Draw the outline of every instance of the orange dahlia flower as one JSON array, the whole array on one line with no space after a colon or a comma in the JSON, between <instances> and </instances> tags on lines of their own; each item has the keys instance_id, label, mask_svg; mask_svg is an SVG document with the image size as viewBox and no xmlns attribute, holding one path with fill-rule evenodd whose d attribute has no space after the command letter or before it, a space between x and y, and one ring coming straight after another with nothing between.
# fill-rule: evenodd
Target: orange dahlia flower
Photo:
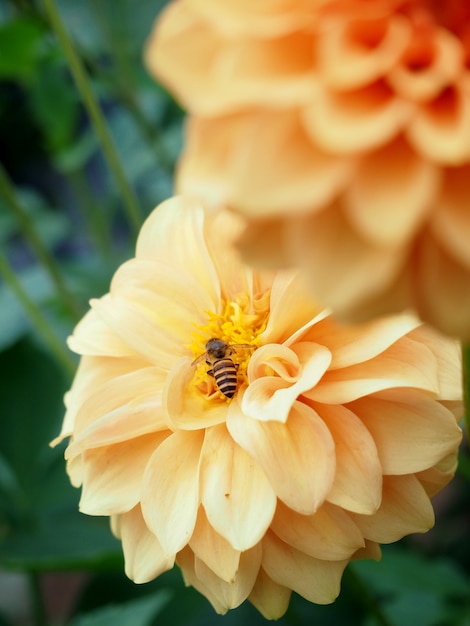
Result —
<instances>
[{"instance_id":1,"label":"orange dahlia flower","mask_svg":"<svg viewBox=\"0 0 470 626\"><path fill-rule=\"evenodd\" d=\"M82 358L66 401L67 410L61 434L54 443L70 436L66 457L71 483L82 488L80 510L91 515L110 515L113 531L122 541L127 576L142 584L178 563L186 583L200 590L221 614L248 599L269 619L285 613L292 589L314 603L331 603L338 594L342 572L351 559L380 557L379 543L394 542L409 533L424 532L434 524L430 498L452 478L461 432L455 419L461 405L459 352L455 344L423 326L410 315L389 316L357 327L341 327L307 295L298 273L258 273L241 264L230 241L239 228L237 218L227 213L208 214L198 202L181 196L164 202L149 216L139 236L135 258L123 264L113 278L109 294L95 300L68 343ZM222 354L205 354L208 340L215 338L229 346ZM232 399L227 396L219 365L236 380Z\"/></svg>"},{"instance_id":2,"label":"orange dahlia flower","mask_svg":"<svg viewBox=\"0 0 470 626\"><path fill-rule=\"evenodd\" d=\"M470 75L470 4L463 0L440 2L425 0L264 0L256 2L201 0L179 0L168 6L147 45L146 58L149 69L169 87L190 113L185 150L180 164L178 188L184 193L196 193L217 204L224 203L245 216L248 227L239 245L246 259L253 263L295 265L306 268L315 296L354 320L413 306L423 318L450 334L470 339Z\"/></svg>"}]
</instances>

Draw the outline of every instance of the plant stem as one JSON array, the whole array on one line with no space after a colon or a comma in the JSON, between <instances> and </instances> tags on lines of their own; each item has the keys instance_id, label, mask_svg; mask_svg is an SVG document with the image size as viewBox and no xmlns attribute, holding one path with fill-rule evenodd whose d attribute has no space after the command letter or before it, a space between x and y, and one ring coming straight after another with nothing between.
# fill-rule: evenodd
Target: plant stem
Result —
<instances>
[{"instance_id":1,"label":"plant stem","mask_svg":"<svg viewBox=\"0 0 470 626\"><path fill-rule=\"evenodd\" d=\"M23 288L15 273L11 268L6 258L0 250L0 274L2 274L6 284L8 285L19 300L33 325L41 335L50 350L64 367L67 373L72 376L76 369L75 361L62 342L56 335L47 319L35 302L31 299Z\"/></svg>"},{"instance_id":2,"label":"plant stem","mask_svg":"<svg viewBox=\"0 0 470 626\"><path fill-rule=\"evenodd\" d=\"M383 611L378 601L363 582L359 575L354 571L353 567L349 566L346 571L344 576L345 580L353 590L355 593L357 598L364 607L366 607L370 615L372 615L380 626L395 626L387 617Z\"/></svg>"},{"instance_id":3,"label":"plant stem","mask_svg":"<svg viewBox=\"0 0 470 626\"><path fill-rule=\"evenodd\" d=\"M109 167L114 176L125 207L130 224L136 235L142 222L142 212L134 192L126 177L105 119L96 99L90 84L82 62L74 47L70 38L63 24L54 0L43 0L52 27L56 34L61 45L77 87L91 120Z\"/></svg>"},{"instance_id":4,"label":"plant stem","mask_svg":"<svg viewBox=\"0 0 470 626\"><path fill-rule=\"evenodd\" d=\"M46 247L34 228L24 208L18 199L12 184L2 166L0 164L0 192L3 196L9 209L15 217L20 226L22 233L42 265L49 275L64 305L75 321L81 317L82 311L72 292L68 288L65 282L53 256Z\"/></svg>"}]
</instances>

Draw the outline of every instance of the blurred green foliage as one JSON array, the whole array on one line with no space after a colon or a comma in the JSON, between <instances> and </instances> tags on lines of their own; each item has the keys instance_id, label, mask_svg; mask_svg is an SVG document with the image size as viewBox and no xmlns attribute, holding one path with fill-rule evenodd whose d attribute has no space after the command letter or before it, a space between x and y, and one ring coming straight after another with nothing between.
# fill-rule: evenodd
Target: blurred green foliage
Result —
<instances>
[{"instance_id":1,"label":"blurred green foliage","mask_svg":"<svg viewBox=\"0 0 470 626\"><path fill-rule=\"evenodd\" d=\"M15 276L15 289L6 279L0 282L0 625L24 624L7 606L1 579L10 571L19 572L31 582L29 623L40 625L64 623L73 626L149 626L156 624L179 626L231 625L245 623L256 626L266 622L248 602L224 617L216 616L207 601L192 589L185 589L177 569L146 585L136 586L124 577L120 544L110 533L107 520L85 517L78 513L79 492L71 487L64 469L63 446L52 450L47 443L59 432L63 413L63 395L70 383L70 372L54 357L37 320L45 324L63 345L81 313L86 311L88 298L103 294L117 265L133 254L135 239L123 202L43 4L34 0L0 2L0 159L8 186L0 188L0 245L2 257ZM86 69L92 90L103 112L126 176L136 195L143 217L172 192L172 175L181 146L182 112L169 96L148 76L142 63L142 47L164 0L98 0L60 0L58 10ZM280 625L469 626L470 617L468 517L470 472L468 457L464 451L461 474L437 503L438 519L437 528L420 541L412 538L384 550L383 563L355 562L346 573L340 598L332 606L315 606L295 596ZM54 613L51 593L41 584L49 572L79 572L82 582L62 615ZM22 223L32 224L41 251L51 259L53 270L41 263L36 248ZM23 293L39 318L28 316L17 293ZM67 303L53 273L59 271ZM8 184L18 208L13 211Z\"/></svg>"}]
</instances>

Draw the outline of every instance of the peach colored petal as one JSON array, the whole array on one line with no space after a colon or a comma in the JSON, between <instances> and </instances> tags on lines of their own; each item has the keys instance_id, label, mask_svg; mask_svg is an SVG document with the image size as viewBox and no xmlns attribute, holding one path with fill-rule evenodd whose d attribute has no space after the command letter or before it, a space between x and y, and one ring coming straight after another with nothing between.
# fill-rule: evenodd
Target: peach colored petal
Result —
<instances>
[{"instance_id":1,"label":"peach colored petal","mask_svg":"<svg viewBox=\"0 0 470 626\"><path fill-rule=\"evenodd\" d=\"M331 360L331 354L327 348L311 342L301 342L290 348L275 344L268 344L258 349L251 358L248 367L248 376L250 383L242 397L241 408L244 414L254 419L265 421L273 420L285 423L292 407L299 395L316 385L327 369ZM265 375L270 371L275 372L277 376Z\"/></svg>"},{"instance_id":2,"label":"peach colored petal","mask_svg":"<svg viewBox=\"0 0 470 626\"><path fill-rule=\"evenodd\" d=\"M84 478L84 472L85 472L83 455L81 455L67 461L67 473L69 476L71 484L75 487L79 487L82 485Z\"/></svg>"},{"instance_id":3,"label":"peach colored petal","mask_svg":"<svg viewBox=\"0 0 470 626\"><path fill-rule=\"evenodd\" d=\"M187 430L198 430L226 422L227 402L210 400L200 393L192 383L195 372L195 368L191 364L192 358L182 358L171 370L166 380L163 392L163 404L165 412L165 418L168 426L174 430L180 429Z\"/></svg>"},{"instance_id":4,"label":"peach colored petal","mask_svg":"<svg viewBox=\"0 0 470 626\"><path fill-rule=\"evenodd\" d=\"M203 507L199 507L198 515L195 528L189 544L196 557L212 570L217 577L226 582L233 582L235 581L240 562L240 551L234 549L227 540L215 531L208 521Z\"/></svg>"},{"instance_id":5,"label":"peach colored petal","mask_svg":"<svg viewBox=\"0 0 470 626\"><path fill-rule=\"evenodd\" d=\"M165 14L165 23L156 28L147 45L145 58L149 71L170 87L180 101L194 113L206 116L228 112L242 106L267 103L270 99L289 105L312 97L314 87L313 51L310 33L294 33L271 39L243 38L224 39L208 22L189 7L188 3L179 3Z\"/></svg>"},{"instance_id":6,"label":"peach colored petal","mask_svg":"<svg viewBox=\"0 0 470 626\"><path fill-rule=\"evenodd\" d=\"M207 598L212 605L215 611L219 614L224 614L229 610L219 599L210 586L206 586L205 581L198 578L195 571L195 567L196 557L190 548L187 546L177 554L176 561L182 572L184 580L186 586L192 586Z\"/></svg>"},{"instance_id":7,"label":"peach colored petal","mask_svg":"<svg viewBox=\"0 0 470 626\"><path fill-rule=\"evenodd\" d=\"M199 465L203 434L195 432L179 431L172 434L159 446L150 459L143 475L141 502L143 516L148 527L156 536L167 555L175 554L187 544L194 530L199 502Z\"/></svg>"},{"instance_id":8,"label":"peach colored petal","mask_svg":"<svg viewBox=\"0 0 470 626\"><path fill-rule=\"evenodd\" d=\"M400 539L404 536L413 533L422 533L428 531L434 524L434 514L432 506L426 493L419 481L412 475L405 476L392 476L384 477L384 485L382 505L375 515L367 516L350 514L367 539L381 543L391 543Z\"/></svg>"},{"instance_id":9,"label":"peach colored petal","mask_svg":"<svg viewBox=\"0 0 470 626\"><path fill-rule=\"evenodd\" d=\"M432 205L437 195L440 181L440 173L437 167L421 158L402 140L398 140L364 157L356 175L345 195L344 204L347 216L355 230L366 239L381 246L399 246L409 243L430 213Z\"/></svg>"},{"instance_id":10,"label":"peach colored petal","mask_svg":"<svg viewBox=\"0 0 470 626\"><path fill-rule=\"evenodd\" d=\"M240 564L237 576L232 582L227 582L218 577L205 563L196 557L195 560L195 574L205 587L211 589L211 594L215 596L220 604L223 608L223 612L230 609L235 608L245 601L251 592L255 583L260 568L261 556L261 546L257 545L252 548L244 552L240 556Z\"/></svg>"},{"instance_id":11,"label":"peach colored petal","mask_svg":"<svg viewBox=\"0 0 470 626\"><path fill-rule=\"evenodd\" d=\"M424 321L428 322L445 334L465 340L470 339L470 269L465 268L445 251L434 238L431 234L426 233L421 240L418 250L416 261L415 304L418 312Z\"/></svg>"},{"instance_id":12,"label":"peach colored petal","mask_svg":"<svg viewBox=\"0 0 470 626\"><path fill-rule=\"evenodd\" d=\"M320 212L309 217L302 218L298 217L285 222L285 244L288 248L288 255L292 263L296 263L307 272L313 296L322 302L327 302L337 312L343 313L349 308L382 291L385 285L389 284L400 270L403 263L403 249L383 248L375 246L361 238L358 233L354 232L339 207L331 206Z\"/></svg>"},{"instance_id":13,"label":"peach colored petal","mask_svg":"<svg viewBox=\"0 0 470 626\"><path fill-rule=\"evenodd\" d=\"M432 498L448 484L455 474L457 467L457 460L455 452L444 459L436 466L416 474L416 478L419 480L429 497Z\"/></svg>"},{"instance_id":14,"label":"peach colored petal","mask_svg":"<svg viewBox=\"0 0 470 626\"><path fill-rule=\"evenodd\" d=\"M305 276L296 271L284 271L276 274L272 283L270 302L270 313L266 329L260 336L261 344L272 343L290 343L291 335L299 336L299 329L305 329L314 324L328 312L311 298L308 289L308 283ZM300 301L303 306L298 306Z\"/></svg>"},{"instance_id":15,"label":"peach colored petal","mask_svg":"<svg viewBox=\"0 0 470 626\"><path fill-rule=\"evenodd\" d=\"M414 403L406 402L389 402L371 397L354 402L350 407L359 417L371 434L377 448L383 473L397 475L410 474L421 471L433 466L457 448L461 440L462 434L451 413L435 401L417 396Z\"/></svg>"},{"instance_id":16,"label":"peach colored petal","mask_svg":"<svg viewBox=\"0 0 470 626\"><path fill-rule=\"evenodd\" d=\"M286 424L276 421L264 422L245 416L237 402L232 402L228 413L227 427L234 440L252 456L263 469L278 497L293 510L306 515L314 513L325 499L333 482L335 467L334 445L330 432L314 410L299 402L295 402Z\"/></svg>"},{"instance_id":17,"label":"peach colored petal","mask_svg":"<svg viewBox=\"0 0 470 626\"><path fill-rule=\"evenodd\" d=\"M331 351L332 359L329 370L345 368L371 359L383 352L399 339L422 324L414 314L405 314L382 317L360 325L349 325L339 324L332 319L329 324L325 324L321 327L316 326L306 335L305 340L314 340Z\"/></svg>"},{"instance_id":18,"label":"peach colored petal","mask_svg":"<svg viewBox=\"0 0 470 626\"><path fill-rule=\"evenodd\" d=\"M74 436L75 442L68 452L68 456L72 456L72 449L78 452L87 447L97 446L120 442L132 437L160 430L165 427L161 407L161 393L160 389L165 377L159 369L151 366L118 375L105 382L87 397L82 399L82 403L74 407L76 411L74 421Z\"/></svg>"},{"instance_id":19,"label":"peach colored petal","mask_svg":"<svg viewBox=\"0 0 470 626\"><path fill-rule=\"evenodd\" d=\"M319 149L344 155L373 149L383 145L399 134L411 117L414 108L407 101L397 98L384 83L374 83L358 90L343 92L335 92L319 88L315 97L303 111L302 117L305 127L313 142Z\"/></svg>"},{"instance_id":20,"label":"peach colored petal","mask_svg":"<svg viewBox=\"0 0 470 626\"><path fill-rule=\"evenodd\" d=\"M439 382L436 361L431 350L424 345L404 336L388 349L371 360L346 368L329 371L325 374L316 387L311 390L304 392L305 396L317 402L339 404L352 401L370 394L386 389L398 387L420 389L434 396L439 395Z\"/></svg>"},{"instance_id":21,"label":"peach colored petal","mask_svg":"<svg viewBox=\"0 0 470 626\"><path fill-rule=\"evenodd\" d=\"M291 589L308 600L320 604L328 604L334 601L339 594L341 577L348 561L332 561L315 559L289 546L283 542L269 531L263 539L263 550L262 567L270 578L280 585Z\"/></svg>"},{"instance_id":22,"label":"peach colored petal","mask_svg":"<svg viewBox=\"0 0 470 626\"><path fill-rule=\"evenodd\" d=\"M286 224L291 219L287 215L285 218L279 217L272 219L258 219L254 221L247 222L243 231L236 240L237 248L240 252L244 262L255 267L270 268L288 268L292 263L290 251L285 239L286 231Z\"/></svg>"},{"instance_id":23,"label":"peach colored petal","mask_svg":"<svg viewBox=\"0 0 470 626\"><path fill-rule=\"evenodd\" d=\"M396 14L386 21L380 19L349 22L345 20L343 24L339 23L338 27L330 29L320 37L318 47L319 70L323 79L328 86L340 89L352 89L363 86L374 81L390 72L403 53L410 37L410 29L407 20Z\"/></svg>"},{"instance_id":24,"label":"peach colored petal","mask_svg":"<svg viewBox=\"0 0 470 626\"><path fill-rule=\"evenodd\" d=\"M80 510L84 513L91 515L108 515L126 512L133 508L140 501L142 477L148 460L159 445L167 437L168 433L158 433L137 438L110 446L106 446L86 451L84 455L82 495L80 501Z\"/></svg>"},{"instance_id":25,"label":"peach colored petal","mask_svg":"<svg viewBox=\"0 0 470 626\"><path fill-rule=\"evenodd\" d=\"M427 66L421 57L418 68L411 57L408 62L406 54L401 64L389 69L387 80L397 93L403 97L413 101L423 101L436 97L448 85L458 80L462 65L462 48L457 38L448 30L436 27L434 32L432 50L429 54Z\"/></svg>"},{"instance_id":26,"label":"peach colored petal","mask_svg":"<svg viewBox=\"0 0 470 626\"><path fill-rule=\"evenodd\" d=\"M115 332L106 323L92 308L84 316L76 326L73 333L67 340L67 344L70 349L80 355L88 355L112 357L129 357L134 358L138 357L137 353ZM109 303L112 297L108 294L103 296L102 300Z\"/></svg>"},{"instance_id":27,"label":"peach colored petal","mask_svg":"<svg viewBox=\"0 0 470 626\"><path fill-rule=\"evenodd\" d=\"M205 290L213 302L218 302L220 291L216 272L206 246L204 231L205 210L199 201L193 198L176 196L161 203L156 210L152 212L143 225L138 238L136 248L136 257L143 260L158 261L177 271L181 271L191 276L197 284Z\"/></svg>"},{"instance_id":28,"label":"peach colored petal","mask_svg":"<svg viewBox=\"0 0 470 626\"><path fill-rule=\"evenodd\" d=\"M267 110L249 116L237 115L209 119L193 118L188 127L186 149L181 160L178 174L177 187L183 193L199 194L215 203L227 202L241 212L258 218L294 212L309 212L320 207L333 198L343 187L352 174L352 164L348 159L329 155L314 146L306 135L296 112Z\"/></svg>"},{"instance_id":29,"label":"peach colored petal","mask_svg":"<svg viewBox=\"0 0 470 626\"><path fill-rule=\"evenodd\" d=\"M433 235L446 251L468 271L470 271L470 248L468 244L470 237L470 213L468 209L468 199L470 195L470 166L446 169L443 188L433 210L430 223L430 229Z\"/></svg>"},{"instance_id":30,"label":"peach colored petal","mask_svg":"<svg viewBox=\"0 0 470 626\"><path fill-rule=\"evenodd\" d=\"M172 568L174 564L174 558L166 555L155 537L148 529L143 520L140 507L136 507L130 511L119 516L119 535L122 541L125 563L125 573L132 581L139 584L149 582L164 572Z\"/></svg>"},{"instance_id":31,"label":"peach colored petal","mask_svg":"<svg viewBox=\"0 0 470 626\"><path fill-rule=\"evenodd\" d=\"M445 336L429 325L423 325L412 330L408 336L412 339L421 342L431 350L437 363L438 367L437 371L439 382L439 399L444 400L461 402L463 394L462 385L462 356L460 343Z\"/></svg>"},{"instance_id":32,"label":"peach colored petal","mask_svg":"<svg viewBox=\"0 0 470 626\"><path fill-rule=\"evenodd\" d=\"M331 405L317 405L316 409L328 428L334 441L336 456L336 472L332 486L327 496L328 501L347 510L367 514L373 514L378 509L381 500L382 474L378 453L373 439L358 417L346 407Z\"/></svg>"},{"instance_id":33,"label":"peach colored petal","mask_svg":"<svg viewBox=\"0 0 470 626\"><path fill-rule=\"evenodd\" d=\"M279 619L287 610L291 595L291 590L273 581L265 572L261 567L258 576L252 591L249 596L249 600L264 617L269 620Z\"/></svg>"},{"instance_id":34,"label":"peach colored petal","mask_svg":"<svg viewBox=\"0 0 470 626\"><path fill-rule=\"evenodd\" d=\"M270 528L283 542L308 555L319 559L330 560L340 560L347 559L360 548L364 546L364 539L358 528L346 512L340 508L326 502L312 515L300 515L279 502Z\"/></svg>"},{"instance_id":35,"label":"peach colored petal","mask_svg":"<svg viewBox=\"0 0 470 626\"><path fill-rule=\"evenodd\" d=\"M419 114L414 117L407 129L407 136L414 147L423 157L444 165L456 166L467 162L470 156L470 95L453 87L449 87L439 94L434 101L423 107Z\"/></svg>"},{"instance_id":36,"label":"peach colored petal","mask_svg":"<svg viewBox=\"0 0 470 626\"><path fill-rule=\"evenodd\" d=\"M237 550L247 550L259 542L271 522L275 510L276 498L263 471L249 455L232 440L225 427L221 425L206 431L201 459L201 500L211 526Z\"/></svg>"},{"instance_id":37,"label":"peach colored petal","mask_svg":"<svg viewBox=\"0 0 470 626\"><path fill-rule=\"evenodd\" d=\"M379 544L366 540L365 543L365 547L358 550L352 558L351 561L363 559L372 559L376 561L380 561L382 557L382 552Z\"/></svg>"}]
</instances>

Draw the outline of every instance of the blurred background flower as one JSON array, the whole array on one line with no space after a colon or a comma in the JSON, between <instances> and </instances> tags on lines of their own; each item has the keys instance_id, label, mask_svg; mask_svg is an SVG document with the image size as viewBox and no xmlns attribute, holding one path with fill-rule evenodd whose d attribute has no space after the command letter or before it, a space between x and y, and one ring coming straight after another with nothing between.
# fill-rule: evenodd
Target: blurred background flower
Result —
<instances>
[{"instance_id":1,"label":"blurred background flower","mask_svg":"<svg viewBox=\"0 0 470 626\"><path fill-rule=\"evenodd\" d=\"M199 194L216 205L225 204L245 216L247 227L239 245L249 263L273 266L297 265L306 269L314 295L351 320L414 306L422 318L449 334L470 339L470 276L468 198L470 194L470 103L468 62L470 57L470 9L464 0L442 3L420 0L258 2L252 3L181 0L171 3L157 24L147 46L146 59L150 71L171 90L190 114L178 176L178 190Z\"/></svg>"}]
</instances>

